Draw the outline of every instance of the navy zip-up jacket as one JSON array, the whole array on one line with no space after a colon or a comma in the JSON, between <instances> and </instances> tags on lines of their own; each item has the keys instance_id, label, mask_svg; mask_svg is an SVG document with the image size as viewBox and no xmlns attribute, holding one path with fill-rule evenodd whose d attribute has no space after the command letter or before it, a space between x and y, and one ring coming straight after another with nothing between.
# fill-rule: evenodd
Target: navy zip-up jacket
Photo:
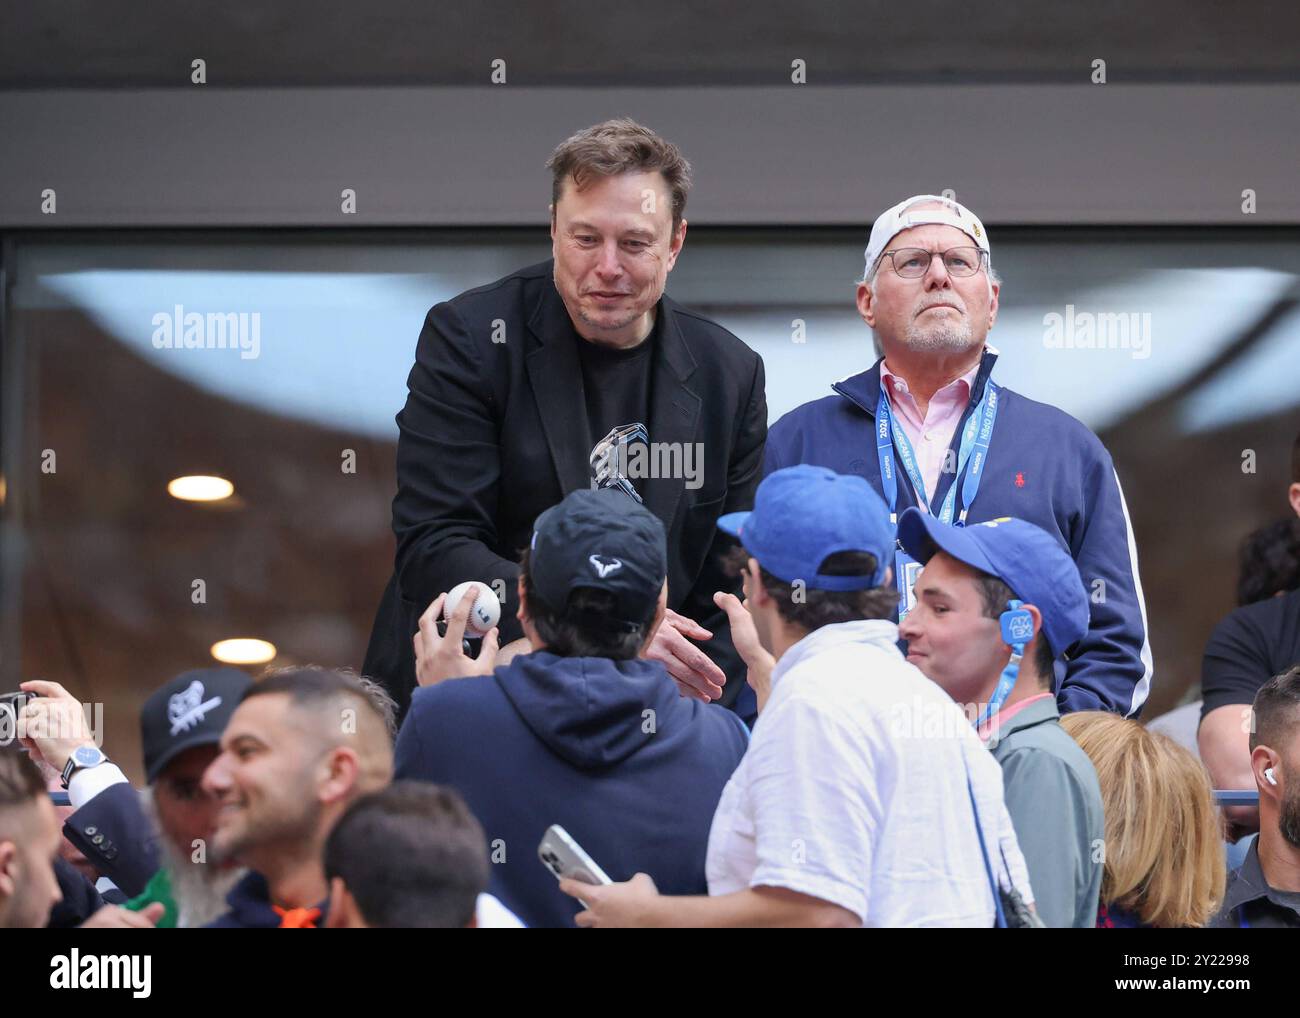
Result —
<instances>
[{"instance_id":1,"label":"navy zip-up jacket","mask_svg":"<svg viewBox=\"0 0 1300 1018\"><path fill-rule=\"evenodd\" d=\"M570 927L581 905L559 891L556 879L538 858L537 847L549 825L560 824L614 881L625 881L639 871L649 873L663 895L706 894L705 855L713 814L724 787L747 747L748 733L738 718L726 708L683 698L660 661L564 658L539 650L496 669L493 675L458 679L415 690L395 747L395 778L424 780L455 786L483 826L492 858L488 890L529 927Z\"/></svg>"},{"instance_id":2,"label":"navy zip-up jacket","mask_svg":"<svg viewBox=\"0 0 1300 1018\"><path fill-rule=\"evenodd\" d=\"M1110 455L1093 432L1063 411L1000 387L1001 399L979 490L966 521L973 524L1001 517L1025 519L1057 537L1075 561L1090 596L1091 622L1086 636L1069 651L1065 673L1057 692L1061 712L1100 709L1136 717L1148 694L1153 670L1134 539L1128 513ZM824 466L837 472L864 476L883 497L875 430L882 357L871 369L833 384L834 394L805 404L784 415L769 431L763 473L802 463ZM965 422L982 397L998 353L986 347L964 414L951 443L955 458ZM898 483L897 515L917 503L904 475ZM940 506L954 479L953 473L942 473L931 505ZM957 510L964 506L958 491Z\"/></svg>"},{"instance_id":3,"label":"navy zip-up jacket","mask_svg":"<svg viewBox=\"0 0 1300 1018\"><path fill-rule=\"evenodd\" d=\"M232 888L227 897L228 911L207 924L206 928L280 928L283 919L275 910L270 899L269 887L265 878L255 871L250 871ZM330 903L328 897L316 906L320 915L309 928L319 928L324 926L329 911Z\"/></svg>"}]
</instances>

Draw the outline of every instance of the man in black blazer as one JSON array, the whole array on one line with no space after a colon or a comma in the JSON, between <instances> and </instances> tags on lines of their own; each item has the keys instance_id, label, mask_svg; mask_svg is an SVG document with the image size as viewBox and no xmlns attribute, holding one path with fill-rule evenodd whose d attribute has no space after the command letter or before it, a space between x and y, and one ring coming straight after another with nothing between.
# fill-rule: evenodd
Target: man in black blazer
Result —
<instances>
[{"instance_id":1,"label":"man in black blazer","mask_svg":"<svg viewBox=\"0 0 1300 1018\"><path fill-rule=\"evenodd\" d=\"M517 619L518 554L529 542L535 517L578 487L617 486L641 501L663 522L669 539L668 614L648 654L663 661L684 694L736 704L745 674L712 594L738 588L720 561L731 541L715 527L720 514L750 507L760 475L767 417L761 358L723 327L678 305L662 292L685 239L689 165L675 147L629 119L589 127L559 146L548 163L553 175L551 218L553 258L434 306L425 318L401 414L393 520L397 543L395 567L375 622L363 670L384 682L404 711L415 683L413 641L420 615L440 593L470 579L490 587L502 600L499 663L528 648ZM484 652L491 654L497 641L488 636Z\"/></svg>"},{"instance_id":2,"label":"man in black blazer","mask_svg":"<svg viewBox=\"0 0 1300 1018\"><path fill-rule=\"evenodd\" d=\"M39 759L61 774L73 811L63 820L63 837L79 850L97 873L110 879L124 897L166 903L165 925L201 925L227 910L224 899L243 871L209 863L204 846L210 840L219 804L203 794L200 784L205 769L218 756L222 732L252 680L237 668L219 667L188 671L172 678L148 697L141 711L141 742L148 789L143 794L132 786L121 769L99 750L88 727L74 722L87 715L83 705L59 683L31 679L20 686L37 696L23 708L24 745ZM76 926L103 903L99 896L78 889L78 872L69 866L58 873L66 902L53 915L53 925ZM81 759L82 749L94 750L89 758Z\"/></svg>"}]
</instances>

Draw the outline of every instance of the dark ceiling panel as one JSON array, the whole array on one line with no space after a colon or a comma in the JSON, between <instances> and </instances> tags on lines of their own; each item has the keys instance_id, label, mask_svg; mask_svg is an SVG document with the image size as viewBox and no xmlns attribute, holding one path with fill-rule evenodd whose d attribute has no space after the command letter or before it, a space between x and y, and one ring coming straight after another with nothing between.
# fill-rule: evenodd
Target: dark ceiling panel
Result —
<instances>
[{"instance_id":1,"label":"dark ceiling panel","mask_svg":"<svg viewBox=\"0 0 1300 1018\"><path fill-rule=\"evenodd\" d=\"M981 4L950 0L908 3L843 0L809 3L724 1L706 7L635 3L373 0L364 3L287 0L245 7L195 0L70 0L54 3L5 5L0 16L0 88L127 88L188 86L191 60L204 58L210 86L234 87L488 84L494 59L506 61L506 84L529 86L668 85L773 85L789 81L793 59L806 60L808 85L895 82L1087 82L1093 59L1106 60L1108 82L1300 81L1300 5L1166 0L1095 0L1086 4Z\"/></svg>"}]
</instances>

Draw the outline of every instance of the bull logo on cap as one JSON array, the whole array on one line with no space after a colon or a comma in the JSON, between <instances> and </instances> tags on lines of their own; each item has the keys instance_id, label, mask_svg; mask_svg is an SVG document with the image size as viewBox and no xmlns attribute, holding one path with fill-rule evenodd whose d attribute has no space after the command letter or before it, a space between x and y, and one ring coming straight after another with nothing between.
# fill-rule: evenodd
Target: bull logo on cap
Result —
<instances>
[{"instance_id":1,"label":"bull logo on cap","mask_svg":"<svg viewBox=\"0 0 1300 1018\"><path fill-rule=\"evenodd\" d=\"M171 722L170 734L175 736L195 726L203 721L208 711L220 705L222 701L219 696L204 701L204 688L202 682L196 679L185 689L171 696L168 702L168 717Z\"/></svg>"},{"instance_id":2,"label":"bull logo on cap","mask_svg":"<svg viewBox=\"0 0 1300 1018\"><path fill-rule=\"evenodd\" d=\"M599 554L589 555L589 561L599 577L603 579L622 568L623 563L619 559Z\"/></svg>"}]
</instances>

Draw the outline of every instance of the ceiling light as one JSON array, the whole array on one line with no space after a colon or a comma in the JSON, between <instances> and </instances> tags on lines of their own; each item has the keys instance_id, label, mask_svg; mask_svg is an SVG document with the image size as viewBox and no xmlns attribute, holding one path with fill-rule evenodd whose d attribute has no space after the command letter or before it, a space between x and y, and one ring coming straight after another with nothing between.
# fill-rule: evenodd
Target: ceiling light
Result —
<instances>
[{"instance_id":1,"label":"ceiling light","mask_svg":"<svg viewBox=\"0 0 1300 1018\"><path fill-rule=\"evenodd\" d=\"M232 482L220 477L207 475L189 475L175 478L168 483L168 493L178 499L190 501L215 501L227 498L235 491Z\"/></svg>"},{"instance_id":2,"label":"ceiling light","mask_svg":"<svg viewBox=\"0 0 1300 1018\"><path fill-rule=\"evenodd\" d=\"M239 665L261 664L272 660L277 654L277 648L270 642L254 638L234 638L219 641L211 646L211 654L217 660L226 664Z\"/></svg>"}]
</instances>

